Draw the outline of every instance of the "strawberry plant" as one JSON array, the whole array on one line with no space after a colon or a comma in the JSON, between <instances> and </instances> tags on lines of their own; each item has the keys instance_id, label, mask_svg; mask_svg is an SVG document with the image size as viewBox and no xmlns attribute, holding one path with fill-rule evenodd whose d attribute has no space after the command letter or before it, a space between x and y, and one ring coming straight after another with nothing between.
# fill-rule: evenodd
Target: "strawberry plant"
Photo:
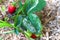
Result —
<instances>
[{"instance_id":1,"label":"strawberry plant","mask_svg":"<svg viewBox=\"0 0 60 40\"><path fill-rule=\"evenodd\" d=\"M37 15L36 16L35 12L39 12L40 11L45 7L46 3L44 0L25 0L25 3L23 5L22 0L18 0L18 2L16 2L8 6L8 12L12 15L11 18L12 20L13 18L14 23L13 24L15 25L13 25L5 20L5 21L0 20L0 28L5 27L7 26L15 29L15 33L18 34L20 32L22 32L26 37L35 39L39 37L40 37L42 30L43 27L42 26L41 21ZM17 3L19 7L17 8L16 9L16 5Z\"/></svg>"}]
</instances>

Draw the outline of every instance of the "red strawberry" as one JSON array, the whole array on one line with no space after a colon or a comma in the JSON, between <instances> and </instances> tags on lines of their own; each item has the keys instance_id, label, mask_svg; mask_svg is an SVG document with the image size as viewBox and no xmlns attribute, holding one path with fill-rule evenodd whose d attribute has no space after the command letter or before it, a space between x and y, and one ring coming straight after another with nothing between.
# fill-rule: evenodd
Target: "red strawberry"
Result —
<instances>
[{"instance_id":1,"label":"red strawberry","mask_svg":"<svg viewBox=\"0 0 60 40\"><path fill-rule=\"evenodd\" d=\"M15 6L11 5L9 5L8 7L8 11L11 15L12 14L15 12L16 8Z\"/></svg>"},{"instance_id":2,"label":"red strawberry","mask_svg":"<svg viewBox=\"0 0 60 40\"><path fill-rule=\"evenodd\" d=\"M31 37L32 38L34 39L38 37L34 34L32 34Z\"/></svg>"}]
</instances>

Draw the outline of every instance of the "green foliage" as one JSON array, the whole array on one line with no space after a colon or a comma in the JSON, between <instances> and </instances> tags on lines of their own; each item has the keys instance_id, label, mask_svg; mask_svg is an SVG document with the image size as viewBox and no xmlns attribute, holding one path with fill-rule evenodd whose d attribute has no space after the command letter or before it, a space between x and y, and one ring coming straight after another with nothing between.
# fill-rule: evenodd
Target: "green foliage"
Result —
<instances>
[{"instance_id":1,"label":"green foliage","mask_svg":"<svg viewBox=\"0 0 60 40\"><path fill-rule=\"evenodd\" d=\"M22 10L23 6L22 8L22 2L20 0L18 3L19 8L17 8L15 13L13 14L19 14Z\"/></svg>"},{"instance_id":2,"label":"green foliage","mask_svg":"<svg viewBox=\"0 0 60 40\"><path fill-rule=\"evenodd\" d=\"M22 15L17 15L19 16L16 16L15 20L15 24L13 25L20 27L22 23L23 18ZM17 19L17 20L16 21L16 19Z\"/></svg>"},{"instance_id":3,"label":"green foliage","mask_svg":"<svg viewBox=\"0 0 60 40\"><path fill-rule=\"evenodd\" d=\"M10 28L11 26L12 25L4 21L0 20L0 28L9 26Z\"/></svg>"},{"instance_id":4,"label":"green foliage","mask_svg":"<svg viewBox=\"0 0 60 40\"><path fill-rule=\"evenodd\" d=\"M36 31L36 30L33 25L28 18L29 17L23 19L23 27L24 27L32 33L35 33Z\"/></svg>"},{"instance_id":5,"label":"green foliage","mask_svg":"<svg viewBox=\"0 0 60 40\"><path fill-rule=\"evenodd\" d=\"M16 22L15 20L15 26L22 28L23 28L24 31L24 28L26 32L27 30L31 33L33 33L37 35L41 35L40 34L42 30L42 26L41 22L39 18L36 14L32 14L39 11L40 11L45 7L46 3L44 0L28 0L30 1L26 0L24 4L23 5L20 1L19 3L19 7L20 6L15 13L17 14L16 19L15 17ZM19 13L20 13L20 14L19 15ZM21 14L22 14L22 15L21 16Z\"/></svg>"},{"instance_id":6,"label":"green foliage","mask_svg":"<svg viewBox=\"0 0 60 40\"><path fill-rule=\"evenodd\" d=\"M17 8L13 16L14 21L14 25L11 24L4 21L0 20L0 28L7 26L12 27L12 25L14 29L15 27L15 31L17 34L17 31L21 32L30 37L30 35L28 35L33 33L39 36L41 33L43 27L42 26L41 21L37 15L33 13L40 11L45 7L46 3L44 0L26 0L24 4L23 5L21 0L17 2L17 3L19 7ZM3 10L5 10L4 5L2 9ZM14 4L16 4L16 2L12 4L16 5Z\"/></svg>"},{"instance_id":7,"label":"green foliage","mask_svg":"<svg viewBox=\"0 0 60 40\"><path fill-rule=\"evenodd\" d=\"M20 29L22 29L22 23L24 16L22 15L17 15L15 19L14 26ZM20 32L16 29L15 28L15 33L18 34ZM17 20L16 21L16 19L17 19Z\"/></svg>"},{"instance_id":8,"label":"green foliage","mask_svg":"<svg viewBox=\"0 0 60 40\"><path fill-rule=\"evenodd\" d=\"M33 0L33 3L32 1L32 0L31 1L32 3L28 2L30 3L29 7L30 6L32 6L28 8L27 13L31 13L40 11L45 7L46 3L44 0ZM27 6L27 7L28 7L28 6Z\"/></svg>"},{"instance_id":9,"label":"green foliage","mask_svg":"<svg viewBox=\"0 0 60 40\"><path fill-rule=\"evenodd\" d=\"M28 13L32 13L40 11L45 7L46 3L44 0L28 0L30 1L26 0L22 10L26 13L24 14Z\"/></svg>"},{"instance_id":10,"label":"green foliage","mask_svg":"<svg viewBox=\"0 0 60 40\"><path fill-rule=\"evenodd\" d=\"M28 16L33 26L35 27L36 31L35 33L38 34L40 33L42 29L42 25L40 20L38 16L35 14L32 13L28 14Z\"/></svg>"}]
</instances>

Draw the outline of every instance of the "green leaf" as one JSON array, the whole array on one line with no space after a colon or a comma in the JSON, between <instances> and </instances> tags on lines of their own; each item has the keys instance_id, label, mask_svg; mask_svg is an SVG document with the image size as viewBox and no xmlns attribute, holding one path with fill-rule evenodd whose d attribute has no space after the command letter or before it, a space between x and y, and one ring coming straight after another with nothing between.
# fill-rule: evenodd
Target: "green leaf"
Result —
<instances>
[{"instance_id":1,"label":"green leaf","mask_svg":"<svg viewBox=\"0 0 60 40\"><path fill-rule=\"evenodd\" d=\"M10 27L12 26L8 23L4 21L0 20L0 28L9 27Z\"/></svg>"},{"instance_id":2,"label":"green leaf","mask_svg":"<svg viewBox=\"0 0 60 40\"><path fill-rule=\"evenodd\" d=\"M29 19L36 30L36 32L34 33L39 34L40 33L42 29L42 25L40 20L38 16L35 14L31 13L29 14L28 15Z\"/></svg>"},{"instance_id":3,"label":"green leaf","mask_svg":"<svg viewBox=\"0 0 60 40\"><path fill-rule=\"evenodd\" d=\"M3 4L1 8L2 12L5 12L6 8Z\"/></svg>"},{"instance_id":4,"label":"green leaf","mask_svg":"<svg viewBox=\"0 0 60 40\"><path fill-rule=\"evenodd\" d=\"M29 1L27 0L26 0L23 7L23 11L25 9L26 11L27 5L29 5L29 4L30 0Z\"/></svg>"},{"instance_id":5,"label":"green leaf","mask_svg":"<svg viewBox=\"0 0 60 40\"><path fill-rule=\"evenodd\" d=\"M37 11L41 11L45 7L46 3L44 0L33 0L33 1L31 0L29 3L30 3L29 6L27 6L28 10L27 10L27 13L37 12ZM32 3L31 3L32 2ZM29 8L28 7L29 7Z\"/></svg>"},{"instance_id":6,"label":"green leaf","mask_svg":"<svg viewBox=\"0 0 60 40\"><path fill-rule=\"evenodd\" d=\"M31 33L27 31L24 32L24 33L28 39L29 36L30 39L30 37L32 33Z\"/></svg>"},{"instance_id":7,"label":"green leaf","mask_svg":"<svg viewBox=\"0 0 60 40\"><path fill-rule=\"evenodd\" d=\"M23 10L25 13L26 14L28 10L32 5L33 4L33 0L28 0L30 1L26 0L23 6Z\"/></svg>"},{"instance_id":8,"label":"green leaf","mask_svg":"<svg viewBox=\"0 0 60 40\"><path fill-rule=\"evenodd\" d=\"M29 31L32 33L35 33L37 31L35 29L28 18L29 17L27 17L23 19L23 27L24 27Z\"/></svg>"},{"instance_id":9,"label":"green leaf","mask_svg":"<svg viewBox=\"0 0 60 40\"><path fill-rule=\"evenodd\" d=\"M22 6L23 5L21 0L18 1L20 2L18 2L20 9Z\"/></svg>"},{"instance_id":10,"label":"green leaf","mask_svg":"<svg viewBox=\"0 0 60 40\"><path fill-rule=\"evenodd\" d=\"M25 30L25 29L22 25L23 20L25 16L23 15L17 15L15 19L14 25L17 27L22 29Z\"/></svg>"},{"instance_id":11,"label":"green leaf","mask_svg":"<svg viewBox=\"0 0 60 40\"><path fill-rule=\"evenodd\" d=\"M16 2L12 2L12 5L16 6Z\"/></svg>"},{"instance_id":12,"label":"green leaf","mask_svg":"<svg viewBox=\"0 0 60 40\"><path fill-rule=\"evenodd\" d=\"M0 28L8 27L13 28L14 28L20 32L21 30L17 27L16 27L13 25L7 22L0 20Z\"/></svg>"},{"instance_id":13,"label":"green leaf","mask_svg":"<svg viewBox=\"0 0 60 40\"><path fill-rule=\"evenodd\" d=\"M19 14L22 10L23 6L22 8L22 2L20 0L18 3L19 7L17 8L15 13L13 14Z\"/></svg>"},{"instance_id":14,"label":"green leaf","mask_svg":"<svg viewBox=\"0 0 60 40\"><path fill-rule=\"evenodd\" d=\"M15 18L14 25L18 27L20 27L22 24L22 22L25 16L23 15L17 15Z\"/></svg>"}]
</instances>

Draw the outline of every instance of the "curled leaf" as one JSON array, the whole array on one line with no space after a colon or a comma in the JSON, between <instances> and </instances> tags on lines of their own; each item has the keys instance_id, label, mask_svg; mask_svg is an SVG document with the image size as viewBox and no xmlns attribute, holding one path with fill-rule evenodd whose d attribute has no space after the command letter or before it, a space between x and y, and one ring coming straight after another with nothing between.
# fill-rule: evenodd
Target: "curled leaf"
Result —
<instances>
[{"instance_id":1,"label":"curled leaf","mask_svg":"<svg viewBox=\"0 0 60 40\"><path fill-rule=\"evenodd\" d=\"M36 30L35 34L36 33L37 34L41 33L42 27L42 26L41 22L39 18L36 14L31 13L29 14L28 15L29 19Z\"/></svg>"},{"instance_id":2,"label":"curled leaf","mask_svg":"<svg viewBox=\"0 0 60 40\"><path fill-rule=\"evenodd\" d=\"M27 9L27 13L31 13L35 12L40 11L45 7L46 3L44 0L32 0L34 1L31 0L29 3L31 2L33 4L28 5L31 7L28 8L28 7L27 5L28 11Z\"/></svg>"}]
</instances>

